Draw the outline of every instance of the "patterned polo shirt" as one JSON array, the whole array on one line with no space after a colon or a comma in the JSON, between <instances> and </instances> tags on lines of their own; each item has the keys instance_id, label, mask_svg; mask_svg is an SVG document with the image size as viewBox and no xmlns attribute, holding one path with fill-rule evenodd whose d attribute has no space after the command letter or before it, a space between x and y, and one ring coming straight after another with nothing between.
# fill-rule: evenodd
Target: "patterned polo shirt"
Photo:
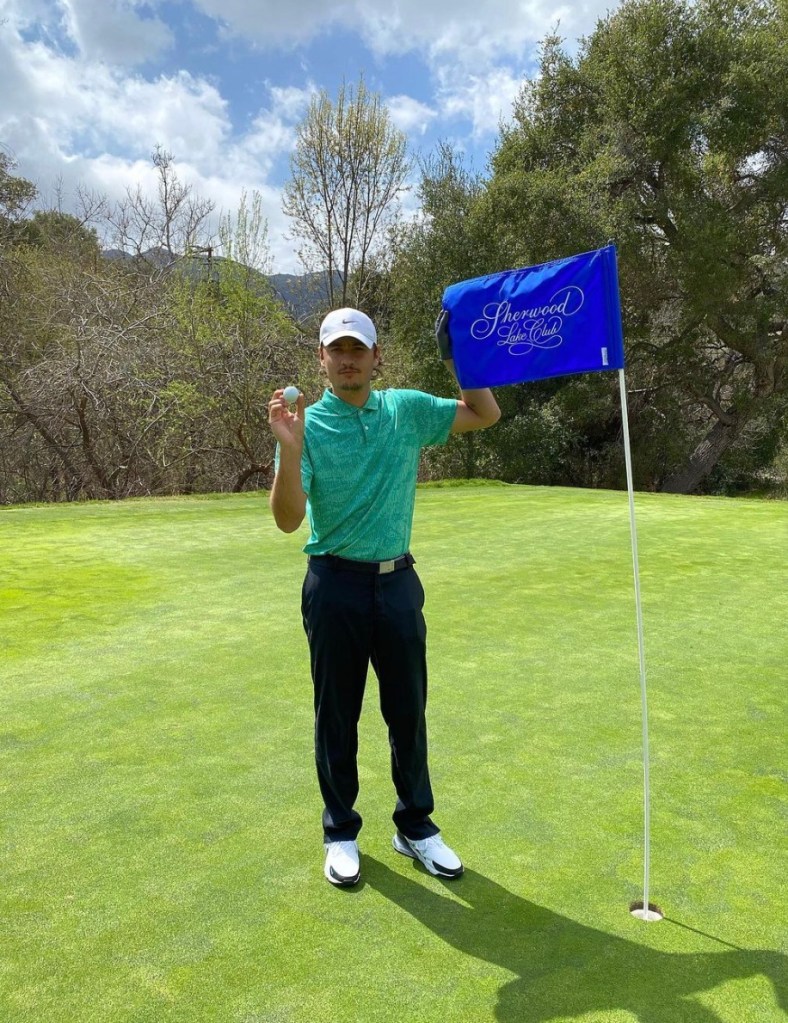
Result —
<instances>
[{"instance_id":1,"label":"patterned polo shirt","mask_svg":"<svg viewBox=\"0 0 788 1023\"><path fill-rule=\"evenodd\" d=\"M308 554L333 554L355 560L386 560L398 557L407 551L410 544L420 450L425 446L445 443L454 422L458 400L441 398L420 391L392 389L372 390L365 405L359 408L340 399L328 388L318 402L306 409L304 446L301 467L302 486L307 496L307 514L312 533L303 551Z\"/></svg>"}]
</instances>

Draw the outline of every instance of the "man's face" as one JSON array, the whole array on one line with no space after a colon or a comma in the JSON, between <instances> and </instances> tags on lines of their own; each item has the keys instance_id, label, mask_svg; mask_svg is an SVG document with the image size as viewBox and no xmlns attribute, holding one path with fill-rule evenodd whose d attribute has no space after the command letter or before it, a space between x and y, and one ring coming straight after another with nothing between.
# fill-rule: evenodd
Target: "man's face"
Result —
<instances>
[{"instance_id":1,"label":"man's face","mask_svg":"<svg viewBox=\"0 0 788 1023\"><path fill-rule=\"evenodd\" d=\"M374 369L378 362L377 346L371 349L355 338L340 338L328 345L320 347L320 359L333 390L338 396L368 389L372 379Z\"/></svg>"}]
</instances>

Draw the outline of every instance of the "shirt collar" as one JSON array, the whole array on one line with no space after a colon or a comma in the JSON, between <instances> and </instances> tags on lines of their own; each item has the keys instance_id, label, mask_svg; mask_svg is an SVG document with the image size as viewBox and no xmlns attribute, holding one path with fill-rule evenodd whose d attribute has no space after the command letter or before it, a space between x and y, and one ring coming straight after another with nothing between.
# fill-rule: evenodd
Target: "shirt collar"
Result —
<instances>
[{"instance_id":1,"label":"shirt collar","mask_svg":"<svg viewBox=\"0 0 788 1023\"><path fill-rule=\"evenodd\" d=\"M327 410L336 415L343 416L347 416L352 415L358 412L369 411L375 411L379 408L380 402L380 397L379 392L375 390L371 390L368 398L364 405L359 408L346 402L333 393L333 391L327 388L324 392L321 403Z\"/></svg>"}]
</instances>

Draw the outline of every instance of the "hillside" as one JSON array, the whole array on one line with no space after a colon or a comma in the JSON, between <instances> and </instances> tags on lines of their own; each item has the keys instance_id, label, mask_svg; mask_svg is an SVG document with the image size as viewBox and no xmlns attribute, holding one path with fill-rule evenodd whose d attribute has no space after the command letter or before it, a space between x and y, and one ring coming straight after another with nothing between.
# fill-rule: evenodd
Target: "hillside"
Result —
<instances>
[{"instance_id":1,"label":"hillside","mask_svg":"<svg viewBox=\"0 0 788 1023\"><path fill-rule=\"evenodd\" d=\"M260 289L272 290L287 308L295 321L300 323L315 315L322 315L329 307L326 274L318 273L299 275L281 273L268 275L252 270L252 279L258 279ZM148 249L139 256L117 249L103 250L103 257L111 261L120 260L130 261L138 257L160 270L171 265L178 267L179 271L191 277L212 275L220 264L226 261L224 257L201 252L190 256L175 256L162 247Z\"/></svg>"}]
</instances>

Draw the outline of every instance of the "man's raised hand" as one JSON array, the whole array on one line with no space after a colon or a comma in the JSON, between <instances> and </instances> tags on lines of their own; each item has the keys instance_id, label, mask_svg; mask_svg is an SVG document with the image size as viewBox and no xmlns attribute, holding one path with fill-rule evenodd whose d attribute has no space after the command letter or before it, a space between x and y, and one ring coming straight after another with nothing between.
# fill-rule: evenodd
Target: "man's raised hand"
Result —
<instances>
[{"instance_id":1,"label":"man's raised hand","mask_svg":"<svg viewBox=\"0 0 788 1023\"><path fill-rule=\"evenodd\" d=\"M440 356L443 361L447 361L453 358L451 338L448 325L449 321L449 314L447 310L442 309L435 323L435 335Z\"/></svg>"},{"instance_id":2,"label":"man's raised hand","mask_svg":"<svg viewBox=\"0 0 788 1023\"><path fill-rule=\"evenodd\" d=\"M273 396L269 402L269 424L281 448L296 448L300 450L303 446L305 399L304 394L299 394L295 404L295 408L292 412L290 406L284 395L284 389L274 390Z\"/></svg>"}]
</instances>

